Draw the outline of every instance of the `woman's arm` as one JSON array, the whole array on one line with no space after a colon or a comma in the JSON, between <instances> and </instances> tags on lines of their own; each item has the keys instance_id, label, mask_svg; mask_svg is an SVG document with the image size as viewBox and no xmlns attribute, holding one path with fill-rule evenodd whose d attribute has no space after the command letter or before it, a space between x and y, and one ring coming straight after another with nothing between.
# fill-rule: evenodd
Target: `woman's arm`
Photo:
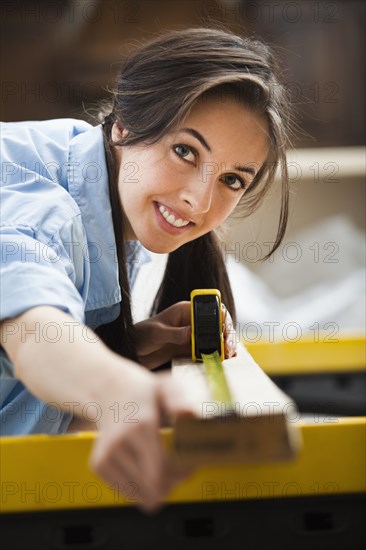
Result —
<instances>
[{"instance_id":1,"label":"woman's arm","mask_svg":"<svg viewBox=\"0 0 366 550\"><path fill-rule=\"evenodd\" d=\"M74 414L81 417L83 409L88 403L94 402L103 392L101 385L108 385L108 381L121 366L116 364L117 356L107 348L92 330L57 308L46 306L31 308L20 316L1 322L1 343L14 365L15 376L39 398L47 402L57 403L60 408L70 412L70 403L75 403Z\"/></svg>"},{"instance_id":2,"label":"woman's arm","mask_svg":"<svg viewBox=\"0 0 366 550\"><path fill-rule=\"evenodd\" d=\"M156 509L162 498L182 476L169 471L167 455L162 445L158 429L164 416L182 413L193 413L189 401L171 377L151 374L144 368L110 351L91 330L57 308L43 306L31 309L16 318L3 321L0 326L1 343L14 365L16 377L26 385L33 394L43 401L57 403L59 407L69 412L71 403L77 416L82 417L84 408L91 403L96 403L101 414L98 423L100 431L91 455L91 466L94 471L122 492L124 487L133 481L138 487L138 500L142 508L147 511ZM132 419L131 414L131 405L135 412ZM55 334L59 335L56 341Z\"/></svg>"}]
</instances>

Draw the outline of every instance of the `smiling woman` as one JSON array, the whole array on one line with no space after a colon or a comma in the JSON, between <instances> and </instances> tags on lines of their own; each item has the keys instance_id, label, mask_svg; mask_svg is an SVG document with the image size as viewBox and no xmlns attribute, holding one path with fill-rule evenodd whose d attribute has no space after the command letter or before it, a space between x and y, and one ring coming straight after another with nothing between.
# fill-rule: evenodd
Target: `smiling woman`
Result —
<instances>
[{"instance_id":1,"label":"smiling woman","mask_svg":"<svg viewBox=\"0 0 366 550\"><path fill-rule=\"evenodd\" d=\"M188 300L192 289L206 287L219 288L235 323L235 308L224 262L221 255L217 230L232 212L242 208L244 215L249 215L258 207L273 183L278 167L282 175L282 202L278 231L271 254L280 244L285 232L288 212L288 178L285 154L290 132L290 106L284 88L279 81L277 65L269 48L261 42L216 29L195 28L165 33L141 47L130 55L117 80L112 103L101 111L110 179L113 218L118 250L121 288L127 288L123 238L137 239L150 251L169 254L165 275L150 314L158 313L180 300ZM132 342L136 340L130 315L129 295L125 292L121 317L112 326L100 328L98 332L109 345L121 345L124 353L134 358ZM117 340L114 335L125 330L126 338Z\"/></svg>"},{"instance_id":2,"label":"smiling woman","mask_svg":"<svg viewBox=\"0 0 366 550\"><path fill-rule=\"evenodd\" d=\"M0 300L0 423L2 435L37 433L58 434L78 425L71 420L94 421L100 431L89 460L92 469L113 486L122 487L134 480L140 490L137 499L143 510L153 510L183 475L172 468L157 430L165 420L196 412L188 391L173 377L148 371L169 363L174 356L190 354L190 291L196 288L219 288L226 310L224 324L225 358L235 355L233 331L235 308L217 234L220 227L233 212L242 207L247 215L257 207L272 184L277 167L281 167L283 198L275 249L283 237L287 220L288 186L285 155L288 131L288 102L278 79L270 50L261 43L222 30L196 28L166 33L138 48L127 59L118 78L110 106L100 113L100 124L93 126L77 119L59 119L2 124L1 146L4 175L1 182L2 225L0 229L2 241ZM139 267L148 260L149 251L169 254L166 270L149 318L134 325L131 313L130 295ZM132 404L137 412L133 422L119 421L120 413ZM97 413L94 417L87 416L90 409Z\"/></svg>"}]
</instances>

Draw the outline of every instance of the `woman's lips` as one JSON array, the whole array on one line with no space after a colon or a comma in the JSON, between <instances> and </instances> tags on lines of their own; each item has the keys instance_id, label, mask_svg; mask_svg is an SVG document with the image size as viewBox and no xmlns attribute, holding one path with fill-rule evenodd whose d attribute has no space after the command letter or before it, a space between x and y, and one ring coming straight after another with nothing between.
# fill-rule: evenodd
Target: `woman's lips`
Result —
<instances>
[{"instance_id":1,"label":"woman's lips","mask_svg":"<svg viewBox=\"0 0 366 550\"><path fill-rule=\"evenodd\" d=\"M161 206L162 206L170 213L168 214L173 214L176 219L182 219L183 221L187 221L193 223L195 223L194 222L173 207L172 206L157 202L158 207Z\"/></svg>"},{"instance_id":2,"label":"woman's lips","mask_svg":"<svg viewBox=\"0 0 366 550\"><path fill-rule=\"evenodd\" d=\"M159 203L158 203L154 201L154 208L158 224L165 231L173 235L177 235L181 234L187 230L193 225L194 225L193 222L189 222L186 226L180 227L176 227L167 222L163 215L162 214L159 209Z\"/></svg>"}]
</instances>

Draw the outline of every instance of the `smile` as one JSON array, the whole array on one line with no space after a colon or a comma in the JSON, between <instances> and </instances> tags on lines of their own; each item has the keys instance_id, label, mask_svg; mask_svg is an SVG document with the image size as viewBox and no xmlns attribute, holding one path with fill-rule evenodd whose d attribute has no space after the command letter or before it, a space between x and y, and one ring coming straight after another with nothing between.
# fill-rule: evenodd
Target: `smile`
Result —
<instances>
[{"instance_id":1,"label":"smile","mask_svg":"<svg viewBox=\"0 0 366 550\"><path fill-rule=\"evenodd\" d=\"M168 223L175 227L181 227L185 226L189 224L189 220L184 220L181 218L177 218L171 213L162 205L159 205L159 210L165 219Z\"/></svg>"},{"instance_id":2,"label":"smile","mask_svg":"<svg viewBox=\"0 0 366 550\"><path fill-rule=\"evenodd\" d=\"M154 201L154 207L158 224L164 231L173 235L178 235L190 229L190 227L194 225L194 223L188 220L181 218L177 213L173 214L167 207L158 202Z\"/></svg>"}]
</instances>

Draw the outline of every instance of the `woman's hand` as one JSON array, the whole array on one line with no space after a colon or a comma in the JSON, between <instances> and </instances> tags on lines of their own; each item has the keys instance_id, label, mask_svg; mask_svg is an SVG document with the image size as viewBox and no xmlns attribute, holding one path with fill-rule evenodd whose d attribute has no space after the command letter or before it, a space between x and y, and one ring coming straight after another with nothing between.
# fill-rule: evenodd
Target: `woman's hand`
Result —
<instances>
[{"instance_id":1,"label":"woman's hand","mask_svg":"<svg viewBox=\"0 0 366 550\"><path fill-rule=\"evenodd\" d=\"M102 412L98 427L100 432L95 442L90 459L90 467L113 488L138 504L144 512L155 512L160 506L161 502L174 486L193 472L192 468L178 469L174 467L162 443L159 429L164 418L172 419L180 415L195 415L194 408L187 395L187 388L183 387L167 373L152 374L135 364L118 358L116 362L119 368L117 376L104 382L97 399Z\"/></svg>"},{"instance_id":2,"label":"woman's hand","mask_svg":"<svg viewBox=\"0 0 366 550\"><path fill-rule=\"evenodd\" d=\"M150 369L153 369L169 361L174 357L178 356L191 355L191 313L189 301L182 301L173 305L154 316L138 323L135 326L137 337L137 353L141 364ZM232 319L224 304L222 310L222 322L224 326L224 342L225 358L229 358L236 355L236 335L233 325Z\"/></svg>"},{"instance_id":3,"label":"woman's hand","mask_svg":"<svg viewBox=\"0 0 366 550\"><path fill-rule=\"evenodd\" d=\"M137 336L137 353L141 364L150 369L153 369L169 361L174 357L181 355L191 355L191 324L190 301L182 301L173 305L154 316L150 318L135 324L135 328Z\"/></svg>"}]
</instances>

